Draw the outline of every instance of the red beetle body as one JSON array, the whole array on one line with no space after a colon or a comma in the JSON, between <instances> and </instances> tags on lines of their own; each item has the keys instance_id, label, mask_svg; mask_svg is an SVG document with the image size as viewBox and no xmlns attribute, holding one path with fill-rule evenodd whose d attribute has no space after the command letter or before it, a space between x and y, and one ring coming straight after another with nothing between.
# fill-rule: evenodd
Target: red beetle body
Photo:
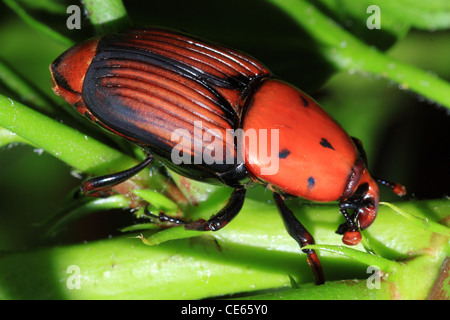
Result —
<instances>
[{"instance_id":1,"label":"red beetle body","mask_svg":"<svg viewBox=\"0 0 450 320\"><path fill-rule=\"evenodd\" d=\"M142 164L121 175L93 179L84 184L83 191L88 194L96 192L126 179L150 163L154 155L173 170L187 177L212 183L222 183L236 188L227 206L208 221L185 222L160 215L160 220L184 223L186 228L201 230L218 230L227 223L239 212L245 197L245 187L249 179L269 186L274 192L274 196L289 232L301 246L314 243L311 236L285 205L281 193L321 202L340 201L340 210L347 220L337 229L346 244L358 244L361 238L358 230L367 228L374 220L378 209L379 195L377 184L367 171L364 152L359 141L350 137L313 99L298 89L275 78L265 66L248 55L180 33L157 28L138 28L126 32L90 40L68 50L50 66L54 84L54 91L76 107L78 111L108 130L137 144L149 153L149 158ZM313 250L304 250L313 269L318 283L324 282L320 262ZM193 160L179 163L172 160L175 148L181 148L184 159ZM248 132L254 132L257 142L256 149L247 143ZM263 153L259 152L261 148L275 151L268 162ZM261 142L267 132L276 134L277 140L266 139L265 146ZM401 186L384 182L397 190L398 194L405 193ZM208 161L201 157L208 153L217 161ZM274 171L268 170L276 161L278 165ZM243 135L233 135L236 130L242 130ZM179 133L174 139L174 131ZM350 216L348 209L354 210Z\"/></svg>"},{"instance_id":2,"label":"red beetle body","mask_svg":"<svg viewBox=\"0 0 450 320\"><path fill-rule=\"evenodd\" d=\"M341 127L326 114L314 101L296 88L275 79L271 79L263 82L251 99L243 124L244 131L251 129L279 129L279 136L281 157L278 172L274 174L265 175L260 172L263 167L257 153L251 153L246 149L246 157L247 169L260 179L274 186L289 194L315 201L332 201L339 200L344 192L349 176L357 157L357 151L352 141Z\"/></svg>"}]
</instances>

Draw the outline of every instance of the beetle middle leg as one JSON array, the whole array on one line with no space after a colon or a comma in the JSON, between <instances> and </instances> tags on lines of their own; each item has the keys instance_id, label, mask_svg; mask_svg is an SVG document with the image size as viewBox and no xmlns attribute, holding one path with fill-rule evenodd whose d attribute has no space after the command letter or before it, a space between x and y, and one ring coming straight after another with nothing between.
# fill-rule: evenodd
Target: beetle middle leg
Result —
<instances>
[{"instance_id":1,"label":"beetle middle leg","mask_svg":"<svg viewBox=\"0 0 450 320\"><path fill-rule=\"evenodd\" d=\"M218 231L230 222L240 211L243 205L245 199L246 191L245 187L236 187L233 192L225 207L223 208L216 214L208 220L204 220L202 219L190 222L185 225L185 229L189 230L208 231Z\"/></svg>"},{"instance_id":2,"label":"beetle middle leg","mask_svg":"<svg viewBox=\"0 0 450 320\"><path fill-rule=\"evenodd\" d=\"M313 245L315 242L311 234L307 230L295 216L291 210L287 207L281 195L274 191L273 196L276 203L283 219L286 228L290 236L295 239L302 249L305 245ZM307 254L307 261L311 268L314 274L316 280L316 284L324 284L324 277L322 268L321 263L317 255L314 250L310 249L304 249L303 252Z\"/></svg>"},{"instance_id":3,"label":"beetle middle leg","mask_svg":"<svg viewBox=\"0 0 450 320\"><path fill-rule=\"evenodd\" d=\"M167 222L175 224L183 224L186 230L209 231L218 231L230 222L240 211L243 205L245 198L246 191L245 187L238 187L234 189L234 190L230 198L224 208L223 208L216 214L208 220L201 219L189 222L177 218L173 218L168 216L162 212L158 215L149 214L148 209L145 213L162 222Z\"/></svg>"},{"instance_id":4,"label":"beetle middle leg","mask_svg":"<svg viewBox=\"0 0 450 320\"><path fill-rule=\"evenodd\" d=\"M114 186L123 182L127 180L141 171L151 163L155 158L150 154L148 154L146 159L137 165L129 169L120 172L102 176L93 178L84 182L81 187L79 191L82 194L89 196L106 196L110 195L109 189Z\"/></svg>"}]
</instances>

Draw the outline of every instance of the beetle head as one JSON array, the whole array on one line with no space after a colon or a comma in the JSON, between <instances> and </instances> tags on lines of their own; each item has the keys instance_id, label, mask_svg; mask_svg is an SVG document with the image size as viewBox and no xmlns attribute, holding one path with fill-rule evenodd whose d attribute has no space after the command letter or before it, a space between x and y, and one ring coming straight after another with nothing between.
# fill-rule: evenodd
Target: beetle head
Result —
<instances>
[{"instance_id":1,"label":"beetle head","mask_svg":"<svg viewBox=\"0 0 450 320\"><path fill-rule=\"evenodd\" d=\"M369 227L375 219L378 211L379 197L379 191L377 183L370 175L365 167L361 169L361 173L359 181L354 186L354 193L349 197L340 201L340 210L346 219L347 221L340 226L337 231L338 234L343 234L343 242L348 245L357 245L361 240L361 235L359 230L363 230ZM353 210L351 215L348 210Z\"/></svg>"},{"instance_id":2,"label":"beetle head","mask_svg":"<svg viewBox=\"0 0 450 320\"><path fill-rule=\"evenodd\" d=\"M356 193L356 205L355 209L357 212L356 217L356 221L361 231L369 227L374 221L378 211L379 201L379 191L378 186L376 182L369 174L367 168L363 174L358 188Z\"/></svg>"},{"instance_id":3,"label":"beetle head","mask_svg":"<svg viewBox=\"0 0 450 320\"><path fill-rule=\"evenodd\" d=\"M85 76L88 69L95 54L98 42L98 39L91 39L67 50L50 65L50 71L52 76L53 90L56 94L60 96L73 105L80 100Z\"/></svg>"},{"instance_id":4,"label":"beetle head","mask_svg":"<svg viewBox=\"0 0 450 320\"><path fill-rule=\"evenodd\" d=\"M378 212L379 202L379 191L377 183L378 182L390 188L397 196L402 196L406 194L406 190L404 186L381 179L377 178L372 178L367 169L365 156L360 156L364 153L359 152L359 156L353 168L352 173L349 178L346 190L341 198L340 205L340 210L347 221L339 226L337 233L343 235L343 242L348 245L357 245L361 240L361 235L359 230L363 230L369 227L374 221ZM353 210L351 216L347 210Z\"/></svg>"}]
</instances>

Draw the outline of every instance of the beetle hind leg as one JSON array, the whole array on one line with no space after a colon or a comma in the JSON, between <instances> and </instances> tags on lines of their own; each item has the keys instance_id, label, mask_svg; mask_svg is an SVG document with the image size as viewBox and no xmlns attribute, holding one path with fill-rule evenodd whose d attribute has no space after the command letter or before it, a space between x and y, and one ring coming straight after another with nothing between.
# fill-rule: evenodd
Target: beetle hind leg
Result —
<instances>
[{"instance_id":1,"label":"beetle hind leg","mask_svg":"<svg viewBox=\"0 0 450 320\"><path fill-rule=\"evenodd\" d=\"M166 223L167 222L169 223L178 225L183 224L187 224L188 222L178 218L171 217L167 215L163 212L159 212L159 215L156 215L149 212L148 207L147 205L144 210L145 215L146 215L151 218L158 220L160 222Z\"/></svg>"},{"instance_id":2,"label":"beetle hind leg","mask_svg":"<svg viewBox=\"0 0 450 320\"><path fill-rule=\"evenodd\" d=\"M315 242L312 236L296 217L295 217L293 213L286 205L283 199L279 193L274 192L273 195L275 201L282 216L285 225L287 230L291 237L295 239L301 248L308 245L313 245ZM307 261L311 268L315 277L316 284L324 284L324 277L322 268L321 263L315 251L311 249L302 249L303 252L307 254Z\"/></svg>"},{"instance_id":3,"label":"beetle hind leg","mask_svg":"<svg viewBox=\"0 0 450 320\"><path fill-rule=\"evenodd\" d=\"M93 178L88 180L84 182L76 195L77 197L80 193L89 196L99 197L111 195L110 189L114 186L119 184L129 179L141 171L151 163L155 158L150 154L148 154L147 158L143 161L137 165L129 169L120 172L102 176Z\"/></svg>"},{"instance_id":4,"label":"beetle hind leg","mask_svg":"<svg viewBox=\"0 0 450 320\"><path fill-rule=\"evenodd\" d=\"M375 177L374 176L375 181L384 185L393 191L396 195L401 196L407 195L406 194L406 188L402 185L398 183L394 183L387 180Z\"/></svg>"}]
</instances>

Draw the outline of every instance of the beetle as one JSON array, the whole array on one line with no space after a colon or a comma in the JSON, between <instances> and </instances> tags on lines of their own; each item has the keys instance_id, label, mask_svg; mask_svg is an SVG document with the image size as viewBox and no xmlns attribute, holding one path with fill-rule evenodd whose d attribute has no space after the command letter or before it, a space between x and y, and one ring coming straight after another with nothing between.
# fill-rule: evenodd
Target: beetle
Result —
<instances>
[{"instance_id":1,"label":"beetle","mask_svg":"<svg viewBox=\"0 0 450 320\"><path fill-rule=\"evenodd\" d=\"M128 179L146 167L156 158L177 173L189 178L210 183L227 185L234 189L225 207L208 220L186 221L169 217L162 213L157 218L161 221L171 221L193 230L219 230L232 220L242 208L248 185L263 184L273 191L273 196L288 232L302 247L314 244L314 239L285 203L287 196L299 197L317 202L339 201L339 210L346 220L337 229L345 244L356 245L361 241L360 231L369 227L377 215L379 199L378 182L388 186L398 195L405 195L405 189L402 185L372 178L367 168L366 156L360 141L352 137L309 96L297 88L275 77L267 67L247 54L179 32L157 27L140 27L114 34L90 39L69 49L56 59L50 66L54 92L76 107L77 111L95 123L141 147L148 154L145 160L129 170L91 179L83 183L81 190L85 195L102 195L111 187ZM322 267L316 251L303 248L318 284L324 283ZM267 157L255 150L269 147L275 147L270 159L279 164L275 171L269 171ZM252 131L256 136L257 148L245 144L246 133ZM278 140L261 142L268 129ZM180 155L189 161L174 161L174 150L181 150ZM242 130L243 135L230 138L230 130ZM203 157L208 151L217 161L208 161ZM173 133L182 131L175 138Z\"/></svg>"}]
</instances>

